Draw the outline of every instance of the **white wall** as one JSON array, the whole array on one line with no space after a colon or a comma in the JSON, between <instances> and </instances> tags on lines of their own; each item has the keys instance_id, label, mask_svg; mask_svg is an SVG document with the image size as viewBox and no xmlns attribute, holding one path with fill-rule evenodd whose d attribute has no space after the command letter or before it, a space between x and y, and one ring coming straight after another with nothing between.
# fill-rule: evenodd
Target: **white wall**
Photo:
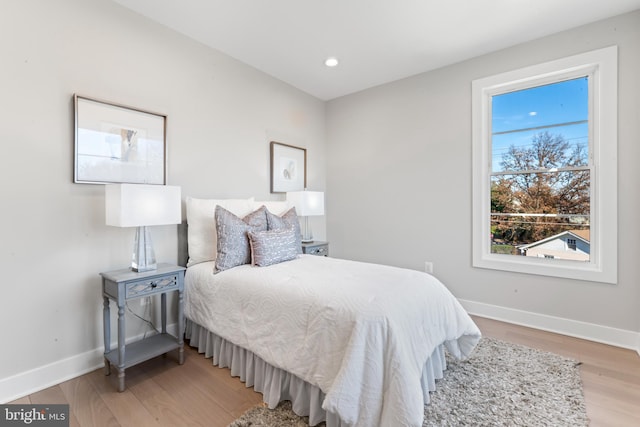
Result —
<instances>
[{"instance_id":1,"label":"white wall","mask_svg":"<svg viewBox=\"0 0 640 427\"><path fill-rule=\"evenodd\" d=\"M640 153L640 11L565 32L331 101L327 104L327 195L329 239L333 256L387 263L423 271L425 261L434 261L434 272L471 311L510 320L632 347L637 346L640 327L640 295L637 241L640 235L640 222L636 219L640 206L640 170L637 166ZM619 45L619 274L618 285L585 282L471 268L471 82L475 79L611 45Z\"/></svg>"},{"instance_id":2,"label":"white wall","mask_svg":"<svg viewBox=\"0 0 640 427\"><path fill-rule=\"evenodd\" d=\"M0 315L3 356L0 365L0 403L93 367L101 362L102 332L102 307L99 272L129 266L134 231L104 226L103 186L73 183L73 94L78 93L168 115L169 184L182 186L183 195L218 198L255 196L257 200L281 200L283 196L269 194L269 143L271 139L308 148L308 188L324 191L326 166L324 103L256 70L149 21L108 0L3 0L0 16L0 138L2 150L0 173L2 204L0 219L3 228L0 261L3 273ZM165 226L152 229L158 262L175 262L177 258L176 226ZM313 218L316 236L325 237L324 218ZM145 330L132 322L131 335Z\"/></svg>"}]
</instances>

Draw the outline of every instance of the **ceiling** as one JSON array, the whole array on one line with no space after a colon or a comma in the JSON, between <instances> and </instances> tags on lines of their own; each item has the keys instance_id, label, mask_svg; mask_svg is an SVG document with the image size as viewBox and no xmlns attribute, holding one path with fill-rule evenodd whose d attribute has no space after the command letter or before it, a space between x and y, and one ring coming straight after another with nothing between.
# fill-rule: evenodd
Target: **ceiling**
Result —
<instances>
[{"instance_id":1,"label":"ceiling","mask_svg":"<svg viewBox=\"0 0 640 427\"><path fill-rule=\"evenodd\" d=\"M583 0L112 0L323 100L327 100L454 63L564 30L640 8L640 0L587 1ZM338 67L330 68L324 65L324 60L332 55L340 60Z\"/></svg>"}]
</instances>

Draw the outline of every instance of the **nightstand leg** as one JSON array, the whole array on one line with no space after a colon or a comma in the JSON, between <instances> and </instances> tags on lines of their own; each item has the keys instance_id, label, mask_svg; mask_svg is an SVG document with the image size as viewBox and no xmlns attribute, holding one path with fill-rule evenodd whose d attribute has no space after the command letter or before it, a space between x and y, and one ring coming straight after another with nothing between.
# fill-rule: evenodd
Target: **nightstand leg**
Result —
<instances>
[{"instance_id":1,"label":"nightstand leg","mask_svg":"<svg viewBox=\"0 0 640 427\"><path fill-rule=\"evenodd\" d=\"M163 334L166 333L167 314L166 311L166 293L162 293L161 296L161 331Z\"/></svg>"},{"instance_id":2,"label":"nightstand leg","mask_svg":"<svg viewBox=\"0 0 640 427\"><path fill-rule=\"evenodd\" d=\"M104 361L105 365L104 369L105 375L110 375L110 364L107 358L106 359L106 355L110 350L110 312L109 301L108 297L104 297L103 306L103 321L104 355L105 353Z\"/></svg>"},{"instance_id":3,"label":"nightstand leg","mask_svg":"<svg viewBox=\"0 0 640 427\"><path fill-rule=\"evenodd\" d=\"M184 291L178 290L178 328L177 335L179 347L179 363L181 366L184 362L184 330L183 295Z\"/></svg>"},{"instance_id":4,"label":"nightstand leg","mask_svg":"<svg viewBox=\"0 0 640 427\"><path fill-rule=\"evenodd\" d=\"M125 318L124 316L125 312L124 305L119 305L118 308L118 376L118 391L124 391L125 371Z\"/></svg>"},{"instance_id":5,"label":"nightstand leg","mask_svg":"<svg viewBox=\"0 0 640 427\"><path fill-rule=\"evenodd\" d=\"M118 392L123 392L125 389L125 376L124 369L123 371L119 371L118 376Z\"/></svg>"},{"instance_id":6,"label":"nightstand leg","mask_svg":"<svg viewBox=\"0 0 640 427\"><path fill-rule=\"evenodd\" d=\"M161 296L161 333L164 334L166 333L167 313L166 310L167 310L166 295L166 293L162 293ZM167 353L165 353L161 356L166 357Z\"/></svg>"}]
</instances>

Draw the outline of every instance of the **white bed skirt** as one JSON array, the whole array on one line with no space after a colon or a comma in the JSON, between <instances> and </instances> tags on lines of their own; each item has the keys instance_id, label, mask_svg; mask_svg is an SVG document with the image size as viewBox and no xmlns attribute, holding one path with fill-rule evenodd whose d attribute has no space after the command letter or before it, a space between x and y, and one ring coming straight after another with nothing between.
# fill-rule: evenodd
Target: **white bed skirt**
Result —
<instances>
[{"instance_id":1,"label":"white bed skirt","mask_svg":"<svg viewBox=\"0 0 640 427\"><path fill-rule=\"evenodd\" d=\"M351 427L343 421L336 415L321 408L326 394L318 388L288 372L272 366L253 353L220 337L186 318L185 338L189 340L189 345L197 348L199 353L204 353L206 358L212 358L213 365L223 368L229 368L232 376L237 377L248 386L263 394L263 400L272 410L282 401L291 400L293 410L297 415L309 417L309 425L314 426L325 420L327 427ZM442 378L446 366L444 345L439 345L424 366L422 378L423 399L425 404L429 404L429 392L435 390L435 381Z\"/></svg>"}]
</instances>

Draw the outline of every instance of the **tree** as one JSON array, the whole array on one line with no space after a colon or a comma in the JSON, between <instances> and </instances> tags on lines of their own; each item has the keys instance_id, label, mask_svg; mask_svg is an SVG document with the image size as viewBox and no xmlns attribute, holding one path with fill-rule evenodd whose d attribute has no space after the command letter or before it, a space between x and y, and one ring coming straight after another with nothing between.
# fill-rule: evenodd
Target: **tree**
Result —
<instances>
[{"instance_id":1,"label":"tree","mask_svg":"<svg viewBox=\"0 0 640 427\"><path fill-rule=\"evenodd\" d=\"M546 131L533 135L531 146L516 146L512 144L502 158L501 164L503 173L494 177L492 184L491 204L492 213L519 214L515 215L494 216L494 228L504 239L513 243L529 243L558 233L570 227L577 227L584 224L576 224L576 215L588 218L590 209L590 182L588 170L574 170L570 169L587 165L587 154L583 146L578 144L573 146L560 134L552 134Z\"/></svg>"}]
</instances>

